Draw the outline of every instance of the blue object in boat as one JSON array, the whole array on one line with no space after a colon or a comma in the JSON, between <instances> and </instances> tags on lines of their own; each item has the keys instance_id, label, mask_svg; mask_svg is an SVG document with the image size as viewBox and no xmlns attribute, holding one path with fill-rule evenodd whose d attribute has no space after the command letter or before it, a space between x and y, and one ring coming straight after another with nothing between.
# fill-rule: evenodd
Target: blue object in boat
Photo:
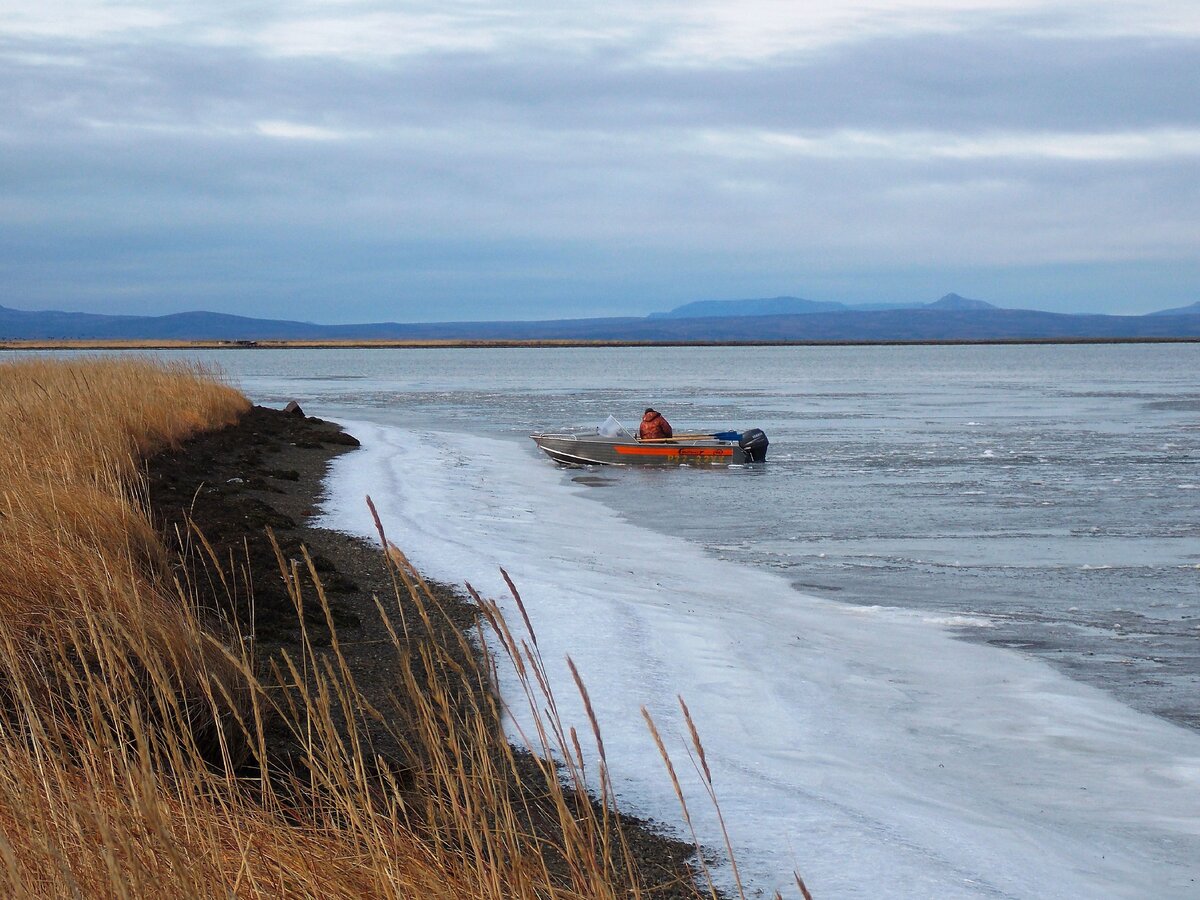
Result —
<instances>
[{"instance_id":1,"label":"blue object in boat","mask_svg":"<svg viewBox=\"0 0 1200 900\"><path fill-rule=\"evenodd\" d=\"M729 441L740 441L742 436L739 432L733 431L727 431L714 434L713 437L718 440Z\"/></svg>"}]
</instances>

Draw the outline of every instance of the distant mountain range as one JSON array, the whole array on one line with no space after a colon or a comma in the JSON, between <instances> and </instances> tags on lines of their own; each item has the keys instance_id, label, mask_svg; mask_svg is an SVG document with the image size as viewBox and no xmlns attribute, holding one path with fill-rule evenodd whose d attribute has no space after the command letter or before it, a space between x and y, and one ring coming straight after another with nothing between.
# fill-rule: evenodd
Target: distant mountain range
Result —
<instances>
[{"instance_id":1,"label":"distant mountain range","mask_svg":"<svg viewBox=\"0 0 1200 900\"><path fill-rule=\"evenodd\" d=\"M680 342L1025 340L1156 338L1200 338L1200 303L1138 316L1071 314L1000 308L986 302L949 294L929 304L867 304L856 306L791 297L691 303L643 318L630 317L504 322L378 323L339 325L260 319L200 311L153 317L19 310L0 306L0 340L197 340L234 341L298 340L473 341L526 341L549 340Z\"/></svg>"},{"instance_id":2,"label":"distant mountain range","mask_svg":"<svg viewBox=\"0 0 1200 900\"><path fill-rule=\"evenodd\" d=\"M1155 316L1200 315L1200 300L1187 306L1162 310L1147 314Z\"/></svg>"},{"instance_id":3,"label":"distant mountain range","mask_svg":"<svg viewBox=\"0 0 1200 900\"><path fill-rule=\"evenodd\" d=\"M716 317L778 315L795 315L825 312L874 311L889 309L923 309L968 310L999 309L986 301L968 299L951 292L933 303L921 304L899 303L846 304L829 301L815 301L789 296L759 299L690 302L666 312L649 314L648 319L705 318Z\"/></svg>"}]
</instances>

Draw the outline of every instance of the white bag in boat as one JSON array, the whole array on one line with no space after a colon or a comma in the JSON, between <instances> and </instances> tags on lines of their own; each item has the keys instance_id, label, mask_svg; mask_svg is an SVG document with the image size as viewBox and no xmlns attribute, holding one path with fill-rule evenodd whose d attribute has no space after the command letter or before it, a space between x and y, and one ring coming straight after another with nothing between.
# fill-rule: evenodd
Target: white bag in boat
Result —
<instances>
[{"instance_id":1,"label":"white bag in boat","mask_svg":"<svg viewBox=\"0 0 1200 900\"><path fill-rule=\"evenodd\" d=\"M599 435L608 438L612 438L629 437L629 433L621 423L613 416L610 414L603 424L599 426L597 430Z\"/></svg>"}]
</instances>

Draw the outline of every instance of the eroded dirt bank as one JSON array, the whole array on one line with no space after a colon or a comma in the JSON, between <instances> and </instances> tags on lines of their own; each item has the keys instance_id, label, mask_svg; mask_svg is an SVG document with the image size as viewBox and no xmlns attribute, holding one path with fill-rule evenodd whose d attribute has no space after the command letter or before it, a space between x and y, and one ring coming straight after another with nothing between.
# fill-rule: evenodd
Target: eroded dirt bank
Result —
<instances>
[{"instance_id":1,"label":"eroded dirt bank","mask_svg":"<svg viewBox=\"0 0 1200 900\"><path fill-rule=\"evenodd\" d=\"M307 582L302 547L307 548L327 595L342 652L363 695L379 710L395 709L396 655L373 598L396 598L393 581L378 545L313 525L328 464L336 456L353 450L359 443L334 423L256 406L236 425L197 437L176 450L157 455L147 465L150 506L170 545L181 550L180 577L192 582L203 602L234 624L229 627L255 638L260 670L267 671L271 657L285 650L297 656L302 634L293 599L289 596L269 533L273 533L286 565L296 560L301 580ZM686 861L694 855L690 846L662 836L653 826L626 818L625 835L651 897L693 897ZM446 615L433 617L433 638L452 653L463 644L458 635L474 626L478 610L464 593L448 585L429 584ZM405 741L404 722L391 722L392 727L373 736L375 751L394 756L394 773L413 765L412 755L401 753L396 736ZM543 809L544 793L533 788L538 778L522 776L518 790L526 794L533 832L557 827L554 817ZM284 727L271 730L269 752L281 767L294 768L301 754ZM330 636L323 613L314 602L305 606L305 627L313 644L328 644ZM205 560L215 555L226 575L223 581ZM529 761L527 776L536 769Z\"/></svg>"}]
</instances>

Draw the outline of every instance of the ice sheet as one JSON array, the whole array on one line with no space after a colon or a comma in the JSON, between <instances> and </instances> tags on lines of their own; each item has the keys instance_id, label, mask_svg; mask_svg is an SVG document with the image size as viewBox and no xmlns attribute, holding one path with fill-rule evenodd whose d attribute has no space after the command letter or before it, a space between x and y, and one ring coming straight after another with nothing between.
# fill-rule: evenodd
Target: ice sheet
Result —
<instances>
[{"instance_id":1,"label":"ice sheet","mask_svg":"<svg viewBox=\"0 0 1200 900\"><path fill-rule=\"evenodd\" d=\"M366 422L346 422L364 447L334 462L324 524L356 534L375 534L363 498L372 495L391 538L430 576L453 582L468 580L487 595L503 597L499 565L512 573L532 616L562 700L571 684L561 658L571 653L590 688L623 807L667 822L679 821L676 799L637 709L644 703L657 719L682 775L691 776L674 695L683 693L700 728L744 877L755 890L788 889L795 866L818 897L1196 897L1200 887L1200 736L1141 713L1017 653L959 641L919 614L835 604L798 593L781 577L710 558L692 544L647 530L592 501L530 446L458 433L414 432ZM694 775L685 781L704 842L716 849L722 842ZM569 721L588 732L579 704L563 703Z\"/></svg>"}]
</instances>

